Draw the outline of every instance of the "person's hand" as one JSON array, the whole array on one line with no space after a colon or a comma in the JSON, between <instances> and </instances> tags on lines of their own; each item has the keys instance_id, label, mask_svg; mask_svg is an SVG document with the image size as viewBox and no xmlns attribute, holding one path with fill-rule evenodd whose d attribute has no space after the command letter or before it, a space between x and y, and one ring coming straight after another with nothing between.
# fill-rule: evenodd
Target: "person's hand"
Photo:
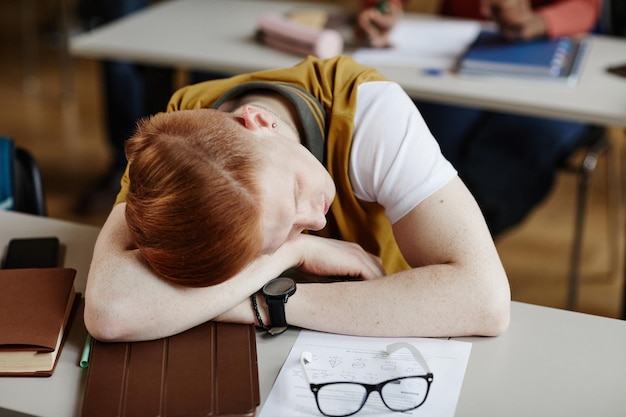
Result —
<instances>
[{"instance_id":1,"label":"person's hand","mask_svg":"<svg viewBox=\"0 0 626 417\"><path fill-rule=\"evenodd\" d=\"M355 28L355 36L357 43L367 45L372 47L381 48L390 46L389 39L390 32L403 14L403 10L401 6L395 2L387 1L385 2L381 1L381 6L377 7L371 7L361 10L357 16ZM384 7L384 11L379 9Z\"/></svg>"},{"instance_id":2,"label":"person's hand","mask_svg":"<svg viewBox=\"0 0 626 417\"><path fill-rule=\"evenodd\" d=\"M352 277L367 280L379 278L385 275L381 259L367 252L359 244L333 239L320 237L311 235L301 234L282 246L295 250L298 254L300 261L296 267L303 272L310 274L321 276Z\"/></svg>"},{"instance_id":3,"label":"person's hand","mask_svg":"<svg viewBox=\"0 0 626 417\"><path fill-rule=\"evenodd\" d=\"M481 0L481 12L485 17L490 19L497 23L503 36L510 40L527 40L545 36L547 32L545 24L541 16L533 11L530 0Z\"/></svg>"}]
</instances>

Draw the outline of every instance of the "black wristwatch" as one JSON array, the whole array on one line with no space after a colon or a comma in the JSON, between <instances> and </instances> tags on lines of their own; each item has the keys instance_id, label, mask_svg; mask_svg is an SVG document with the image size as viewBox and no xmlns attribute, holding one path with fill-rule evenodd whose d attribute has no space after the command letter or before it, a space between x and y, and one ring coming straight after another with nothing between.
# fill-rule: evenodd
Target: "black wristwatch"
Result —
<instances>
[{"instance_id":1,"label":"black wristwatch","mask_svg":"<svg viewBox=\"0 0 626 417\"><path fill-rule=\"evenodd\" d=\"M266 301L272 326L268 331L271 335L277 335L283 333L288 327L285 312L284 304L287 303L289 297L293 295L296 291L296 284L294 280L287 277L282 276L271 280L263 286L262 291Z\"/></svg>"}]
</instances>

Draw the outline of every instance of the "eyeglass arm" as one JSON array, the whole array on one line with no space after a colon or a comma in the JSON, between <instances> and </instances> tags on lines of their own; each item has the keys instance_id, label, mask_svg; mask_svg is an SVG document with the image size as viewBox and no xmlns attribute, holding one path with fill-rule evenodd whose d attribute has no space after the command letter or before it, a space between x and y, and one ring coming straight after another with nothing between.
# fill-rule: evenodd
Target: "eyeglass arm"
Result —
<instances>
[{"instance_id":1,"label":"eyeglass arm","mask_svg":"<svg viewBox=\"0 0 626 417\"><path fill-rule=\"evenodd\" d=\"M387 353L390 355L400 349L405 348L409 350L412 354L415 359L422 367L426 373L431 373L430 369L425 359L421 353L416 347L411 344L404 342L397 342L387 346L386 349Z\"/></svg>"},{"instance_id":2,"label":"eyeglass arm","mask_svg":"<svg viewBox=\"0 0 626 417\"><path fill-rule=\"evenodd\" d=\"M300 362L303 372L303 373L308 384L311 385L311 382L309 378L308 374L306 370L306 366L307 364L312 362L312 356L311 352L305 351L304 350L301 354L300 358Z\"/></svg>"}]
</instances>

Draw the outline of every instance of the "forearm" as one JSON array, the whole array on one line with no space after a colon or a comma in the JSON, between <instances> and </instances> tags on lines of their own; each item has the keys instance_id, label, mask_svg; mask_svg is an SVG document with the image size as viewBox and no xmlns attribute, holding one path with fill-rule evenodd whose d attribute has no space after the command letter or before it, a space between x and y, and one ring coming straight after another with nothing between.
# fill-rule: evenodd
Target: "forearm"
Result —
<instances>
[{"instance_id":1,"label":"forearm","mask_svg":"<svg viewBox=\"0 0 626 417\"><path fill-rule=\"evenodd\" d=\"M160 278L144 263L136 250L129 249L130 244L126 229L119 222L107 220L96 244L89 274L86 293L85 324L94 337L104 340L146 340L172 335L211 319L239 304L268 280L283 271L280 259L262 258L222 284L199 288L191 288L174 285ZM111 215L118 220L124 208L117 206Z\"/></svg>"},{"instance_id":2,"label":"forearm","mask_svg":"<svg viewBox=\"0 0 626 417\"><path fill-rule=\"evenodd\" d=\"M507 284L495 286L487 277L493 272L484 270L485 277L468 276L463 269L452 265L434 265L415 269L371 281L334 283L330 284L302 284L286 305L286 312L289 323L296 326L334 333L376 336L404 336L441 337L475 335L493 336L502 333L508 325L510 300ZM504 273L495 271L496 275Z\"/></svg>"},{"instance_id":3,"label":"forearm","mask_svg":"<svg viewBox=\"0 0 626 417\"><path fill-rule=\"evenodd\" d=\"M245 285L245 279L234 279L215 286L198 288L190 288L173 285L153 275L153 273L139 262L128 260L115 265L110 263L105 267L97 262L92 267L89 279L93 280L98 276L98 284L90 284L87 294L85 321L88 329L96 338L104 340L144 340L164 337L181 332L213 318L245 299L260 284ZM125 282L121 281L120 277L127 277Z\"/></svg>"},{"instance_id":4,"label":"forearm","mask_svg":"<svg viewBox=\"0 0 626 417\"><path fill-rule=\"evenodd\" d=\"M388 336L445 337L474 335L493 336L501 334L508 327L510 308L510 291L506 275L494 250L468 263L447 263L425 266L370 280L327 283L299 283L295 294L289 298L285 306L287 321L293 326L333 333L369 336ZM217 319L225 321L257 322L250 299L246 299L234 308ZM265 324L272 325L263 296L259 294L257 300L262 320Z\"/></svg>"}]
</instances>

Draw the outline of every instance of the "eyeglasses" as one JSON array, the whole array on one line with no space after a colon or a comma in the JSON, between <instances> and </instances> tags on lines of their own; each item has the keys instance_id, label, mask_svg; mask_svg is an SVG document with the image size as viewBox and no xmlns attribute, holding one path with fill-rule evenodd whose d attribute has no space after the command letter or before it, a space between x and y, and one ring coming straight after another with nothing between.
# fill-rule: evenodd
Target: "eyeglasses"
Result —
<instances>
[{"instance_id":1,"label":"eyeglasses","mask_svg":"<svg viewBox=\"0 0 626 417\"><path fill-rule=\"evenodd\" d=\"M343 417L353 415L363 408L371 392L378 392L385 406L394 412L402 412L416 409L424 403L428 395L433 376L424 358L416 347L408 343L399 342L387 346L386 351L389 355L402 348L407 348L426 373L422 375L405 376L391 379L375 384L370 384L355 382L330 382L317 384L311 383L305 366L312 362L312 354L306 351L301 354L300 361L304 375L314 395L319 411L324 415L330 417Z\"/></svg>"}]
</instances>

